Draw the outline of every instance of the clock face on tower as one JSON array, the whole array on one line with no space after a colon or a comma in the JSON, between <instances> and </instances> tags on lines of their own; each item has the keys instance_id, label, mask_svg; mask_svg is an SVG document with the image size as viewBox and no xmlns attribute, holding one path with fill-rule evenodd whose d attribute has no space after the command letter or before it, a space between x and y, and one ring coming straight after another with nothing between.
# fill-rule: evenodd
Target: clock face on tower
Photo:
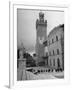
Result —
<instances>
[{"instance_id":1,"label":"clock face on tower","mask_svg":"<svg viewBox=\"0 0 72 90\"><path fill-rule=\"evenodd\" d=\"M44 37L38 37L39 44L43 44L44 40Z\"/></svg>"}]
</instances>

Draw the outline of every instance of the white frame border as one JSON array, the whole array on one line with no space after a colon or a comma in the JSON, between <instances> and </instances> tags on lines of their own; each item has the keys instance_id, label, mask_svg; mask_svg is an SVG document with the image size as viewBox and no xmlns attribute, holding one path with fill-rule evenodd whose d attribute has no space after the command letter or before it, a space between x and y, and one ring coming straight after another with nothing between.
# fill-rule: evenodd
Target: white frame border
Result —
<instances>
[{"instance_id":1,"label":"white frame border","mask_svg":"<svg viewBox=\"0 0 72 90\"><path fill-rule=\"evenodd\" d=\"M41 86L56 85L60 85L64 84L62 85L67 84L65 85L69 84L70 80L70 73L69 75L70 71L70 61L66 61L65 66L66 70L65 68L66 71L65 72L66 78L63 80L58 79L56 80L41 80L27 81L20 81L22 82L16 81L16 77L17 73L16 72L17 68L15 67L17 67L16 62L17 64L16 59L17 54L16 56L17 44L17 29L16 24L17 26L16 20L17 22L16 13L16 9L18 8L22 8L26 9L25 8L31 9L35 8L33 9L45 9L43 10L50 9L51 11L51 7L53 11L53 8L57 10L63 10L65 13L65 46L66 44L65 49L66 47L65 51L65 58L70 60L69 57L70 53L69 55L69 42L70 44L69 37L69 23L68 25L69 20L68 16L69 6L67 5L50 5L52 4L46 5L26 5L22 2L9 2L9 31L10 29L9 36L10 40L9 38L9 45L10 43L9 48L10 52L9 59L10 59L9 66L10 70L9 71L9 77L10 75L9 80L10 88L14 87L12 86L19 87L26 87L24 86L29 87L34 87ZM66 57L66 55L67 55L69 56ZM68 66L68 67L66 66L67 64ZM43 83L40 82L43 81ZM39 82L39 86L38 84Z\"/></svg>"}]
</instances>

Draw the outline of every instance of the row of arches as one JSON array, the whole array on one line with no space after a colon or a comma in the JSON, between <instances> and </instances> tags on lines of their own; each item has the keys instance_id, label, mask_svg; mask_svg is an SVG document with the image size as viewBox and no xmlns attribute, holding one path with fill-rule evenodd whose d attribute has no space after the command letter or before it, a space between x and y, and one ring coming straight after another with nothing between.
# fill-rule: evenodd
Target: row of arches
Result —
<instances>
[{"instance_id":1,"label":"row of arches","mask_svg":"<svg viewBox=\"0 0 72 90\"><path fill-rule=\"evenodd\" d=\"M50 67L61 68L61 63L59 58L55 59L51 60L50 58L49 62L49 65Z\"/></svg>"},{"instance_id":2,"label":"row of arches","mask_svg":"<svg viewBox=\"0 0 72 90\"><path fill-rule=\"evenodd\" d=\"M49 56L54 55L59 55L60 53L59 49L55 50L57 51L52 50L54 51L49 51Z\"/></svg>"}]
</instances>

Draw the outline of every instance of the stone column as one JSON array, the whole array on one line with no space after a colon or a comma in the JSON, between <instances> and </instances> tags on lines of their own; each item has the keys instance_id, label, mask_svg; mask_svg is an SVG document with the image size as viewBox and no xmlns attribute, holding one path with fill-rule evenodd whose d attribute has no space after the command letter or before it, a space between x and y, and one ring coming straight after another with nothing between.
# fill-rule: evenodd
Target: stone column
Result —
<instances>
[{"instance_id":1,"label":"stone column","mask_svg":"<svg viewBox=\"0 0 72 90\"><path fill-rule=\"evenodd\" d=\"M22 48L19 52L19 54L20 58L18 60L19 64L19 68L17 70L17 80L26 80L27 79L26 76L26 58L23 58L23 50Z\"/></svg>"},{"instance_id":2,"label":"stone column","mask_svg":"<svg viewBox=\"0 0 72 90\"><path fill-rule=\"evenodd\" d=\"M17 75L18 73L17 77L18 75L18 80L26 80L26 59L25 58L23 59L19 59L19 64L18 72Z\"/></svg>"}]
</instances>

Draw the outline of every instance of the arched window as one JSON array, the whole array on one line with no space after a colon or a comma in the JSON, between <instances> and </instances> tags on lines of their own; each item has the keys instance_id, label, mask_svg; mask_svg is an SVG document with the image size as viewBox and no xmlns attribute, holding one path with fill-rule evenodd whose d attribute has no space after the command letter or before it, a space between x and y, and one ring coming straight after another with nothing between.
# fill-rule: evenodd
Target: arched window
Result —
<instances>
[{"instance_id":1,"label":"arched window","mask_svg":"<svg viewBox=\"0 0 72 90\"><path fill-rule=\"evenodd\" d=\"M50 66L52 66L51 59L50 60Z\"/></svg>"},{"instance_id":2,"label":"arched window","mask_svg":"<svg viewBox=\"0 0 72 90\"><path fill-rule=\"evenodd\" d=\"M53 61L53 66L55 66L55 58Z\"/></svg>"},{"instance_id":3,"label":"arched window","mask_svg":"<svg viewBox=\"0 0 72 90\"><path fill-rule=\"evenodd\" d=\"M59 56L59 49L57 49L57 53Z\"/></svg>"},{"instance_id":4,"label":"arched window","mask_svg":"<svg viewBox=\"0 0 72 90\"><path fill-rule=\"evenodd\" d=\"M52 43L54 43L54 39L52 39Z\"/></svg>"},{"instance_id":5,"label":"arched window","mask_svg":"<svg viewBox=\"0 0 72 90\"><path fill-rule=\"evenodd\" d=\"M53 56L54 54L54 49L53 51Z\"/></svg>"},{"instance_id":6,"label":"arched window","mask_svg":"<svg viewBox=\"0 0 72 90\"><path fill-rule=\"evenodd\" d=\"M58 36L56 36L56 41L58 41Z\"/></svg>"},{"instance_id":7,"label":"arched window","mask_svg":"<svg viewBox=\"0 0 72 90\"><path fill-rule=\"evenodd\" d=\"M60 67L60 59L58 57L57 61L57 65L59 69Z\"/></svg>"}]
</instances>

